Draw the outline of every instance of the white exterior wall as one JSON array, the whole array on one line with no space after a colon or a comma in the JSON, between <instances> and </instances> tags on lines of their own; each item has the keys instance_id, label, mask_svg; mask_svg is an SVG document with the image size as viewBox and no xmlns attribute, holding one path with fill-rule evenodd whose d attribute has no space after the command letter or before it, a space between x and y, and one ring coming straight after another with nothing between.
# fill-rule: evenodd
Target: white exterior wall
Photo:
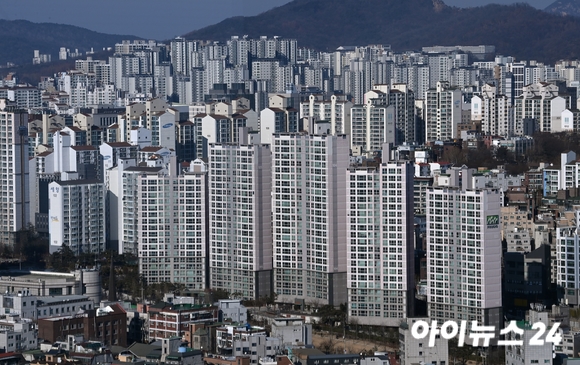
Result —
<instances>
[{"instance_id":1,"label":"white exterior wall","mask_svg":"<svg viewBox=\"0 0 580 365\"><path fill-rule=\"evenodd\" d=\"M103 183L78 180L72 181L53 182L49 184L49 218L50 252L57 252L64 244L77 254L88 252L93 253L101 253L105 252L106 224L105 201L105 188Z\"/></svg>"},{"instance_id":2,"label":"white exterior wall","mask_svg":"<svg viewBox=\"0 0 580 365\"><path fill-rule=\"evenodd\" d=\"M554 132L562 130L562 114L566 109L566 100L559 96L550 101L550 107L549 114L550 122L549 129L545 130L547 132Z\"/></svg>"},{"instance_id":3,"label":"white exterior wall","mask_svg":"<svg viewBox=\"0 0 580 365\"><path fill-rule=\"evenodd\" d=\"M206 268L205 264L206 250L205 220L206 198L206 170L204 165L199 173L188 173L176 177L162 174L156 175L139 175L137 189L140 197L137 201L137 209L139 213L137 238L138 244L139 270L148 283L170 282L182 284L192 290L202 290L206 288ZM172 217L167 223L167 217Z\"/></svg>"},{"instance_id":4,"label":"white exterior wall","mask_svg":"<svg viewBox=\"0 0 580 365\"><path fill-rule=\"evenodd\" d=\"M0 347L4 348L6 352L23 351L37 349L37 339L35 327L31 319L22 319L18 318L14 320L6 320L0 321Z\"/></svg>"},{"instance_id":5,"label":"white exterior wall","mask_svg":"<svg viewBox=\"0 0 580 365\"><path fill-rule=\"evenodd\" d=\"M150 130L143 127L139 127L138 129L132 129L130 132L130 142L132 145L136 145L141 149L145 147L151 146L152 142L152 133Z\"/></svg>"},{"instance_id":6,"label":"white exterior wall","mask_svg":"<svg viewBox=\"0 0 580 365\"><path fill-rule=\"evenodd\" d=\"M281 351L282 347L280 339L272 337L268 337L263 335L252 335L242 340L233 340L233 347L232 356L250 356L250 363L257 364L260 359L267 357L275 358L277 354ZM243 349L249 349L246 351Z\"/></svg>"},{"instance_id":7,"label":"white exterior wall","mask_svg":"<svg viewBox=\"0 0 580 365\"><path fill-rule=\"evenodd\" d=\"M275 319L272 325L272 337L279 338L284 346L299 345L312 345L312 324L306 324L303 319L289 318L288 320L282 319Z\"/></svg>"},{"instance_id":8,"label":"white exterior wall","mask_svg":"<svg viewBox=\"0 0 580 365\"><path fill-rule=\"evenodd\" d=\"M422 339L415 339L412 335L411 330L414 323L421 320L431 324L430 318L409 318L399 329L400 340L399 344L400 354L400 365L425 364L437 364L444 365L449 364L448 340L441 337L435 339L435 343L433 347L429 347L429 337Z\"/></svg>"},{"instance_id":9,"label":"white exterior wall","mask_svg":"<svg viewBox=\"0 0 580 365\"><path fill-rule=\"evenodd\" d=\"M455 89L450 89L448 83L437 82L437 87L433 89L428 90L426 94L426 109L425 113L426 133L426 141L446 141L454 138L458 138L457 133L457 126L461 121L462 109L461 90Z\"/></svg>"},{"instance_id":10,"label":"white exterior wall","mask_svg":"<svg viewBox=\"0 0 580 365\"><path fill-rule=\"evenodd\" d=\"M247 314L248 310L245 306L241 304L241 300L219 300L218 304L218 308L222 311L224 319L231 319L233 323L247 323Z\"/></svg>"},{"instance_id":11,"label":"white exterior wall","mask_svg":"<svg viewBox=\"0 0 580 365\"><path fill-rule=\"evenodd\" d=\"M272 178L272 153L269 145L229 145L211 144L209 150L209 163L211 182L210 198L212 207L210 214L210 245L211 249L210 264L210 275L211 287L222 289L248 299L256 299L260 297L270 295L272 262L271 204Z\"/></svg>"},{"instance_id":12,"label":"white exterior wall","mask_svg":"<svg viewBox=\"0 0 580 365\"><path fill-rule=\"evenodd\" d=\"M168 149L176 151L176 130L175 115L167 112L159 117L159 145Z\"/></svg>"},{"instance_id":13,"label":"white exterior wall","mask_svg":"<svg viewBox=\"0 0 580 365\"><path fill-rule=\"evenodd\" d=\"M531 329L531 324L526 323L522 325L525 333L520 337L523 342L523 346L505 346L505 355L506 365L522 365L553 364L553 343L547 342L540 346L536 345L533 346L529 344L530 340L539 332ZM515 340L515 336L513 332L506 335L506 340Z\"/></svg>"},{"instance_id":14,"label":"white exterior wall","mask_svg":"<svg viewBox=\"0 0 580 365\"><path fill-rule=\"evenodd\" d=\"M564 291L564 299L566 304L575 305L579 305L580 293L580 276L576 273L580 272L580 237L577 225L569 227L560 227L556 229L556 245L557 259L553 264L557 270L557 274L556 281L559 287L562 287ZM577 223L580 215L580 211L575 212Z\"/></svg>"},{"instance_id":15,"label":"white exterior wall","mask_svg":"<svg viewBox=\"0 0 580 365\"><path fill-rule=\"evenodd\" d=\"M371 325L398 326L402 319L413 314L412 310L414 301L414 283L413 186L413 164L398 162L380 164L379 170L350 170L347 176L349 187L347 192L348 216L347 277L349 318L355 318L360 324Z\"/></svg>"},{"instance_id":16,"label":"white exterior wall","mask_svg":"<svg viewBox=\"0 0 580 365\"><path fill-rule=\"evenodd\" d=\"M562 112L561 117L561 123L558 125L553 125L551 129L555 132L566 131L573 131L575 127L574 122L575 117L573 112L567 109L566 109Z\"/></svg>"},{"instance_id":17,"label":"white exterior wall","mask_svg":"<svg viewBox=\"0 0 580 365\"><path fill-rule=\"evenodd\" d=\"M273 192L272 197L274 240L274 289L278 295L278 300L285 302L293 302L297 299L323 304L327 303L337 305L346 301L346 200L346 183L344 175L349 162L349 140L347 136L316 136L301 134L276 134L274 138L273 157Z\"/></svg>"},{"instance_id":18,"label":"white exterior wall","mask_svg":"<svg viewBox=\"0 0 580 365\"><path fill-rule=\"evenodd\" d=\"M9 195L12 199L3 204L3 209L0 213L0 241L11 246L14 242L14 234L22 228L27 226L30 221L30 199L28 187L29 183L28 142L28 137L21 138L19 134L19 126L28 127L28 114L24 112L13 112L6 110L0 110L0 123L3 133L0 137L0 150L5 168L0 173L0 189L4 194Z\"/></svg>"},{"instance_id":19,"label":"white exterior wall","mask_svg":"<svg viewBox=\"0 0 580 365\"><path fill-rule=\"evenodd\" d=\"M498 327L500 323L486 323L485 311L489 309L501 308L501 259L502 251L500 229L500 195L498 191L449 189L445 188L433 188L428 190L427 199L427 254L428 290L427 297L429 317L440 321L455 320L476 320L481 324L489 324ZM497 215L497 223L491 221L491 217Z\"/></svg>"},{"instance_id":20,"label":"white exterior wall","mask_svg":"<svg viewBox=\"0 0 580 365\"><path fill-rule=\"evenodd\" d=\"M260 111L260 129L261 139L262 143L267 144L272 144L273 139L273 135L276 131L275 130L275 123L276 113L269 108L267 108Z\"/></svg>"}]
</instances>

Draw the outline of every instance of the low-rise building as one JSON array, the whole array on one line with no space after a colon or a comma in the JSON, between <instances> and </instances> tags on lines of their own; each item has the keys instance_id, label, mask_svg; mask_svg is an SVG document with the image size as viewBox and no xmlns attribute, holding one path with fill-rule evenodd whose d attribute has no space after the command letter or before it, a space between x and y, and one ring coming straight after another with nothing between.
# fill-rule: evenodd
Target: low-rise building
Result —
<instances>
[{"instance_id":1,"label":"low-rise building","mask_svg":"<svg viewBox=\"0 0 580 365\"><path fill-rule=\"evenodd\" d=\"M375 356L365 356L360 358L360 365L390 365L390 361L388 356L383 354L381 355L375 352Z\"/></svg>"},{"instance_id":2,"label":"low-rise building","mask_svg":"<svg viewBox=\"0 0 580 365\"><path fill-rule=\"evenodd\" d=\"M432 322L427 318L410 318L402 322L399 328L399 335L400 365L423 364L449 364L448 340L441 337L435 339L434 346L429 346L429 337L421 339L417 339L412 335L411 331L413 324L419 321Z\"/></svg>"},{"instance_id":3,"label":"low-rise building","mask_svg":"<svg viewBox=\"0 0 580 365\"><path fill-rule=\"evenodd\" d=\"M315 355L309 356L306 362L306 365L319 365L328 364L351 365L357 365L360 360L360 356L355 354L327 354L323 355Z\"/></svg>"},{"instance_id":4,"label":"low-rise building","mask_svg":"<svg viewBox=\"0 0 580 365\"><path fill-rule=\"evenodd\" d=\"M182 337L192 323L198 323L215 322L218 318L218 308L212 305L176 304L161 302L148 308L149 316L149 339L152 340L162 339L177 336Z\"/></svg>"},{"instance_id":5,"label":"low-rise building","mask_svg":"<svg viewBox=\"0 0 580 365\"><path fill-rule=\"evenodd\" d=\"M504 339L507 341L523 341L523 345L513 345L505 346L505 358L506 364L515 365L551 364L553 360L553 344L547 341L542 345L531 345L530 340L537 334L537 330L532 328L532 322L522 321L517 322L517 327L521 330L523 330L523 334L518 334L514 332L509 332Z\"/></svg>"},{"instance_id":6,"label":"low-rise building","mask_svg":"<svg viewBox=\"0 0 580 365\"><path fill-rule=\"evenodd\" d=\"M218 306L220 313L219 318L220 322L225 320L235 323L246 323L248 319L247 312L247 308L241 304L241 300L235 299L225 299L220 301L219 299Z\"/></svg>"},{"instance_id":7,"label":"low-rise building","mask_svg":"<svg viewBox=\"0 0 580 365\"><path fill-rule=\"evenodd\" d=\"M204 357L203 361L209 365L250 365L250 356L239 356L231 357Z\"/></svg>"},{"instance_id":8,"label":"low-rise building","mask_svg":"<svg viewBox=\"0 0 580 365\"><path fill-rule=\"evenodd\" d=\"M110 345L127 346L127 322L125 310L119 304L114 304L105 308L82 311L74 315L38 319L38 337L44 340L52 343L66 339L68 335L82 334L85 339L99 341L104 345Z\"/></svg>"},{"instance_id":9,"label":"low-rise building","mask_svg":"<svg viewBox=\"0 0 580 365\"><path fill-rule=\"evenodd\" d=\"M234 349L234 341L239 340L244 340L248 337L253 335L260 336L266 336L267 334L263 327L253 327L248 324L228 325L220 327L216 329L216 351L220 354L229 355L233 353Z\"/></svg>"},{"instance_id":10,"label":"low-rise building","mask_svg":"<svg viewBox=\"0 0 580 365\"><path fill-rule=\"evenodd\" d=\"M301 346L312 345L312 324L306 324L303 318L290 317L292 318L276 318L271 326L272 330L272 337L280 338L283 346Z\"/></svg>"},{"instance_id":11,"label":"low-rise building","mask_svg":"<svg viewBox=\"0 0 580 365\"><path fill-rule=\"evenodd\" d=\"M101 299L101 284L100 275L98 270L78 270L68 273L33 271L4 271L0 272L0 292L8 293L21 294L41 296L60 296L83 295L89 298L95 303L99 303Z\"/></svg>"},{"instance_id":12,"label":"low-rise building","mask_svg":"<svg viewBox=\"0 0 580 365\"><path fill-rule=\"evenodd\" d=\"M274 358L279 354L281 354L283 348L280 339L272 337L268 337L265 335L251 335L246 337L239 339L233 341L233 348L232 355L237 356L250 355L250 364L257 364L259 360L267 357Z\"/></svg>"},{"instance_id":13,"label":"low-rise building","mask_svg":"<svg viewBox=\"0 0 580 365\"><path fill-rule=\"evenodd\" d=\"M29 318L33 320L55 316L68 315L74 315L80 310L93 309L93 301L86 296L78 295L56 296L41 296L29 295L27 290L25 293L15 294L11 293L5 294L0 294L0 312L6 314L15 314L19 315L23 318Z\"/></svg>"},{"instance_id":14,"label":"low-rise building","mask_svg":"<svg viewBox=\"0 0 580 365\"><path fill-rule=\"evenodd\" d=\"M165 365L204 365L202 351L184 347L180 347L177 352L172 352L165 357Z\"/></svg>"},{"instance_id":15,"label":"low-rise building","mask_svg":"<svg viewBox=\"0 0 580 365\"><path fill-rule=\"evenodd\" d=\"M35 349L37 348L38 344L36 333L32 320L27 318L22 318L18 316L2 316L0 319L0 348L3 348L6 352L18 351L18 352Z\"/></svg>"}]
</instances>

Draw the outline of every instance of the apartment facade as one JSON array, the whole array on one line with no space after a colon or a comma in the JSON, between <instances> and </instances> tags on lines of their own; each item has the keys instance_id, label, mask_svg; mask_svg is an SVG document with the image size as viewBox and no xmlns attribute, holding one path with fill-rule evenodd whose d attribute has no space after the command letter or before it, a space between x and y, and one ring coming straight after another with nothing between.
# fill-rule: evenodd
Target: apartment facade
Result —
<instances>
[{"instance_id":1,"label":"apartment facade","mask_svg":"<svg viewBox=\"0 0 580 365\"><path fill-rule=\"evenodd\" d=\"M0 243L10 246L14 245L16 233L30 223L30 199L29 190L28 135L27 129L29 117L27 112L0 103L0 127L3 132L0 138L0 156L2 160L2 166L0 170L0 189L4 202L0 211Z\"/></svg>"},{"instance_id":2,"label":"apartment facade","mask_svg":"<svg viewBox=\"0 0 580 365\"><path fill-rule=\"evenodd\" d=\"M347 230L347 264L348 310L349 318L354 318L362 325L381 325L397 327L403 318L413 315L414 291L414 223L413 218L414 190L413 181L414 169L412 163L404 161L384 162L376 167L350 167L347 177L349 185L347 192L348 215Z\"/></svg>"},{"instance_id":3,"label":"apartment facade","mask_svg":"<svg viewBox=\"0 0 580 365\"><path fill-rule=\"evenodd\" d=\"M514 134L513 111L513 107L510 100L507 96L498 94L496 86L485 84L482 88L481 95L474 96L471 101L472 106L471 115L472 120L481 122L481 129L484 134L489 135L511 136Z\"/></svg>"},{"instance_id":4,"label":"apartment facade","mask_svg":"<svg viewBox=\"0 0 580 365\"><path fill-rule=\"evenodd\" d=\"M170 282L183 284L191 290L201 291L207 287L206 218L206 191L207 167L202 161L196 160L187 171L177 176L164 173L145 175L141 175L137 183L137 188L140 197L137 201L137 210L140 216L137 229L139 265L140 272L148 283Z\"/></svg>"},{"instance_id":5,"label":"apartment facade","mask_svg":"<svg viewBox=\"0 0 580 365\"><path fill-rule=\"evenodd\" d=\"M336 305L346 302L346 219L346 182L345 175L349 162L349 138L343 134L339 136L296 134L273 134L272 192L274 264L274 289L278 296L278 301L290 303L298 302L305 304L315 303Z\"/></svg>"},{"instance_id":6,"label":"apartment facade","mask_svg":"<svg viewBox=\"0 0 580 365\"><path fill-rule=\"evenodd\" d=\"M49 183L49 215L50 253L55 252L67 245L75 254L88 253L98 254L104 253L106 248L107 232L105 202L105 184L96 180L62 180Z\"/></svg>"},{"instance_id":7,"label":"apartment facade","mask_svg":"<svg viewBox=\"0 0 580 365\"><path fill-rule=\"evenodd\" d=\"M237 297L252 299L271 295L272 285L272 238L271 223L272 157L270 145L210 144L209 149L209 194L211 207L209 213L210 233L210 282L212 288L225 290L231 294L237 293Z\"/></svg>"},{"instance_id":8,"label":"apartment facade","mask_svg":"<svg viewBox=\"0 0 580 365\"><path fill-rule=\"evenodd\" d=\"M457 125L461 123L462 113L462 102L461 98L462 94L461 90L457 89L451 88L448 82L437 82L437 87L430 89L426 92L425 105L425 125L426 141L446 141L454 138L458 138L457 133Z\"/></svg>"},{"instance_id":9,"label":"apartment facade","mask_svg":"<svg viewBox=\"0 0 580 365\"><path fill-rule=\"evenodd\" d=\"M497 330L503 323L501 289L501 264L502 250L500 230L500 193L496 190L470 190L467 177L463 176L464 186L452 184L448 186L430 188L427 197L427 296L428 316L441 323L450 320L458 321L462 320L475 321L482 325L493 325ZM463 169L462 174L467 175L469 170Z\"/></svg>"}]
</instances>

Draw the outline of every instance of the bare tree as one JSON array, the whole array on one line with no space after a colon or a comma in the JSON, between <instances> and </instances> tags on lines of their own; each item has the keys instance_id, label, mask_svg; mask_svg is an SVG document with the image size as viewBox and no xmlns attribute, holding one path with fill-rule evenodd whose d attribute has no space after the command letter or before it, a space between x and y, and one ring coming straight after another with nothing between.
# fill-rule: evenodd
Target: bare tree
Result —
<instances>
[{"instance_id":1,"label":"bare tree","mask_svg":"<svg viewBox=\"0 0 580 365\"><path fill-rule=\"evenodd\" d=\"M320 350L327 354L329 354L334 353L335 349L335 341L330 337L328 338L327 338L320 343Z\"/></svg>"},{"instance_id":2,"label":"bare tree","mask_svg":"<svg viewBox=\"0 0 580 365\"><path fill-rule=\"evenodd\" d=\"M309 300L307 304L309 307L311 311L315 312L321 307L321 303L320 299L316 298L312 298L314 299Z\"/></svg>"}]
</instances>

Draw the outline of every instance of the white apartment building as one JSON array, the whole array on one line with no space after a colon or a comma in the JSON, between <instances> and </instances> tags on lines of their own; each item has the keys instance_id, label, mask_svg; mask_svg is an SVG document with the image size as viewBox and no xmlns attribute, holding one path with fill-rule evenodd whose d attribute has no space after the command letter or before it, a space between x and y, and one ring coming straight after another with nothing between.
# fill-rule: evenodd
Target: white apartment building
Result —
<instances>
[{"instance_id":1,"label":"white apartment building","mask_svg":"<svg viewBox=\"0 0 580 365\"><path fill-rule=\"evenodd\" d=\"M141 196L138 186L138 181L141 175L157 175L164 172L163 167L150 167L136 166L136 159L119 159L117 166L108 171L106 178L107 196L106 200L108 212L108 224L110 232L110 237L111 247L116 247L119 254L128 253L137 256L138 252L138 227L139 219L138 202Z\"/></svg>"},{"instance_id":2,"label":"white apartment building","mask_svg":"<svg viewBox=\"0 0 580 365\"><path fill-rule=\"evenodd\" d=\"M346 169L349 163L349 136L312 135L302 134L273 134L273 193L272 191L274 262L274 288L280 302L294 303L298 300L305 304L316 303L338 305L346 302L346 222Z\"/></svg>"},{"instance_id":3,"label":"white apartment building","mask_svg":"<svg viewBox=\"0 0 580 365\"><path fill-rule=\"evenodd\" d=\"M468 176L474 172L468 169L451 170L445 185L428 189L427 200L427 302L429 318L442 322L450 320L461 320L476 321L482 325L493 325L497 330L503 322L501 292L501 266L502 248L500 230L500 193L496 190L473 190Z\"/></svg>"},{"instance_id":4,"label":"white apartment building","mask_svg":"<svg viewBox=\"0 0 580 365\"><path fill-rule=\"evenodd\" d=\"M130 133L133 127L144 127L153 132L151 134L160 133L159 129L168 122L164 122L160 124L158 116L162 113L168 111L168 104L163 100L159 98L152 98L143 103L132 103L126 106L125 114L119 117L119 124L121 131L121 141L129 141L131 137ZM171 122L175 122L174 118Z\"/></svg>"},{"instance_id":5,"label":"white apartment building","mask_svg":"<svg viewBox=\"0 0 580 365\"><path fill-rule=\"evenodd\" d=\"M200 160L195 160L187 171L177 176L167 174L149 175L140 175L136 185L139 196L136 207L140 217L137 230L139 266L140 272L148 283L170 282L182 284L192 290L202 290L207 287L206 260L206 185L207 166Z\"/></svg>"},{"instance_id":6,"label":"white apartment building","mask_svg":"<svg viewBox=\"0 0 580 365\"><path fill-rule=\"evenodd\" d=\"M105 184L95 180L63 180L49 183L49 217L50 253L58 251L65 245L78 255L82 253L92 253L96 254L105 252L106 235L107 231L105 205ZM68 174L63 174L63 179Z\"/></svg>"},{"instance_id":7,"label":"white apartment building","mask_svg":"<svg viewBox=\"0 0 580 365\"><path fill-rule=\"evenodd\" d=\"M28 128L29 115L25 111L19 110L11 106L6 106L4 102L0 99L0 127L3 132L0 136L0 155L2 162L2 167L0 171L0 186L3 202L0 212L0 242L10 246L14 244L16 232L25 227L30 223L29 171L28 154Z\"/></svg>"},{"instance_id":8,"label":"white apartment building","mask_svg":"<svg viewBox=\"0 0 580 365\"><path fill-rule=\"evenodd\" d=\"M564 190L580 186L580 165L577 160L577 154L572 151L561 153L560 165L559 168L555 167L551 168L545 168L543 171L543 192L544 196L555 196L559 190Z\"/></svg>"},{"instance_id":9,"label":"white apartment building","mask_svg":"<svg viewBox=\"0 0 580 365\"><path fill-rule=\"evenodd\" d=\"M458 138L457 133L457 126L461 121L462 115L462 90L450 88L449 82L437 82L436 88L430 89L426 92L425 111L425 127L426 141L446 141L454 138Z\"/></svg>"},{"instance_id":10,"label":"white apartment building","mask_svg":"<svg viewBox=\"0 0 580 365\"><path fill-rule=\"evenodd\" d=\"M299 111L293 108L286 108L270 107L263 109L260 113L260 132L262 140L262 143L269 144L273 144L274 134L279 133L297 133L303 131L303 126L302 122L299 118Z\"/></svg>"},{"instance_id":11,"label":"white apartment building","mask_svg":"<svg viewBox=\"0 0 580 365\"><path fill-rule=\"evenodd\" d=\"M536 119L540 132L550 132L553 130L558 131L562 129L562 114L569 106L569 100L559 95L558 86L543 82L532 84L523 87L521 95L515 99L515 128L516 134L523 135L523 119L528 118Z\"/></svg>"},{"instance_id":12,"label":"white apartment building","mask_svg":"<svg viewBox=\"0 0 580 365\"><path fill-rule=\"evenodd\" d=\"M272 208L271 192L272 188L272 155L270 145L209 144L210 205L209 217L210 227L210 283L212 288L221 289L246 299L257 299L271 294L272 256Z\"/></svg>"},{"instance_id":13,"label":"white apartment building","mask_svg":"<svg viewBox=\"0 0 580 365\"><path fill-rule=\"evenodd\" d=\"M414 294L414 226L413 215L414 193L413 177L414 173L413 163L398 161L396 162L385 162L375 167L363 167L351 166L347 176L349 187L347 191L348 216L347 229L347 267L348 315L363 325L381 325L395 327L405 318L413 314Z\"/></svg>"},{"instance_id":14,"label":"white apartment building","mask_svg":"<svg viewBox=\"0 0 580 365\"><path fill-rule=\"evenodd\" d=\"M106 176L106 171L112 168L118 164L120 159L137 159L137 156L139 148L137 145L132 145L127 142L105 142L99 146L99 153L102 157L103 163L103 168Z\"/></svg>"},{"instance_id":15,"label":"white apartment building","mask_svg":"<svg viewBox=\"0 0 580 365\"><path fill-rule=\"evenodd\" d=\"M331 122L331 134L347 134L350 130L350 111L353 106L352 102L345 100L336 95L332 95L329 100L325 100L320 96L310 95L309 100L301 103L300 114L300 118L303 119L313 118L314 121L318 121L322 120Z\"/></svg>"},{"instance_id":16,"label":"white apartment building","mask_svg":"<svg viewBox=\"0 0 580 365\"><path fill-rule=\"evenodd\" d=\"M0 99L7 99L15 104L16 108L27 109L41 108L41 92L38 88L30 86L24 86L18 85L13 87L0 87Z\"/></svg>"},{"instance_id":17,"label":"white apartment building","mask_svg":"<svg viewBox=\"0 0 580 365\"><path fill-rule=\"evenodd\" d=\"M495 86L485 84L482 88L481 95L476 95L472 97L471 103L472 107L471 112L471 121L481 121L482 134L491 135L510 136L514 134L513 111L510 100L507 96L498 94Z\"/></svg>"},{"instance_id":18,"label":"white apartment building","mask_svg":"<svg viewBox=\"0 0 580 365\"><path fill-rule=\"evenodd\" d=\"M171 41L170 45L171 53L171 60L175 74L185 75L189 75L191 71L192 52L197 50L198 42L188 40L178 37Z\"/></svg>"},{"instance_id":19,"label":"white apartment building","mask_svg":"<svg viewBox=\"0 0 580 365\"><path fill-rule=\"evenodd\" d=\"M391 85L388 95L388 101L395 109L395 128L396 132L395 141L397 145L404 143L411 143L416 141L415 122L416 115L415 102L415 93L405 84L400 83Z\"/></svg>"},{"instance_id":20,"label":"white apartment building","mask_svg":"<svg viewBox=\"0 0 580 365\"><path fill-rule=\"evenodd\" d=\"M396 110L394 106L388 106L386 103L386 94L380 91L372 91L365 94L365 105L354 105L351 110L350 130L351 150L359 152L355 154L373 153L381 150L384 143L390 143L394 144L396 140L395 119ZM382 98L376 97L378 93Z\"/></svg>"}]
</instances>

